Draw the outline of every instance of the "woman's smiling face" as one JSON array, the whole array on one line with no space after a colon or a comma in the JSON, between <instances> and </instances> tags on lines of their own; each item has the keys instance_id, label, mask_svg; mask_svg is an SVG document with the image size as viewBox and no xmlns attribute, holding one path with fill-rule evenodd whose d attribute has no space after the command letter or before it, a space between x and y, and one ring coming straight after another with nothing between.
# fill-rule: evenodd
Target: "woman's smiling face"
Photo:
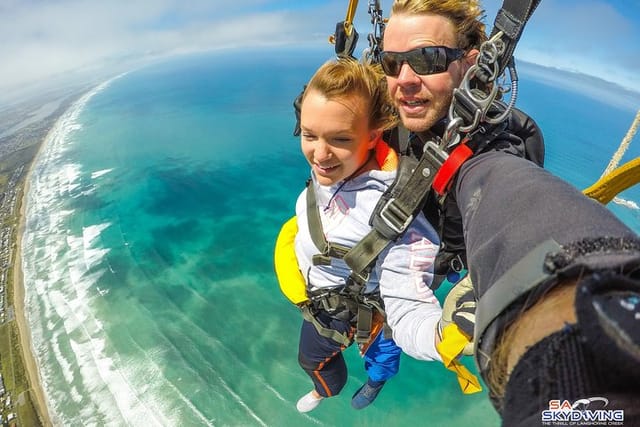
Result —
<instances>
[{"instance_id":1,"label":"woman's smiling face","mask_svg":"<svg viewBox=\"0 0 640 427\"><path fill-rule=\"evenodd\" d=\"M358 172L365 172L371 168L362 168L371 158L369 153L375 146L380 132L369 128L369 100L365 100L362 96L354 95L342 98L328 99L318 91L311 89L305 96L301 108L301 148L304 155L311 166L319 184L329 186L348 178Z\"/></svg>"}]
</instances>

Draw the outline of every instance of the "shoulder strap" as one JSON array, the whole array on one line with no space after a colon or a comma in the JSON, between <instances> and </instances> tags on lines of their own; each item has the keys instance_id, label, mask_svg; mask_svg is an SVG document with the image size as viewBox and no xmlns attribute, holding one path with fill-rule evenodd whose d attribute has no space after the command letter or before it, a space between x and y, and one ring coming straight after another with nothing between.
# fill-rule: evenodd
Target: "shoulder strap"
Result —
<instances>
[{"instance_id":1,"label":"shoulder strap","mask_svg":"<svg viewBox=\"0 0 640 427\"><path fill-rule=\"evenodd\" d=\"M388 244L401 236L415 217L420 211L439 169L447 160L447 155L434 143L430 141L425 146L425 150L419 162L408 156L402 156L396 178L392 184L383 195L376 206L370 220L373 229L345 255L344 260L351 269L353 280L357 283L366 282L370 270L378 257Z\"/></svg>"},{"instance_id":2,"label":"shoulder strap","mask_svg":"<svg viewBox=\"0 0 640 427\"><path fill-rule=\"evenodd\" d=\"M312 261L314 265L329 265L331 257L338 258L343 258L349 250L348 247L334 243L328 242L325 237L318 208L313 182L310 178L307 183L307 192L306 196L307 210L307 222L311 237L316 247L320 252L320 254L314 255Z\"/></svg>"},{"instance_id":3,"label":"shoulder strap","mask_svg":"<svg viewBox=\"0 0 640 427\"><path fill-rule=\"evenodd\" d=\"M427 141L424 146L422 155L419 161L407 155L401 157L396 179L378 201L370 220L373 229L344 256L345 261L352 271L352 279L357 282L366 282L369 272L377 258L390 242L402 236L410 224L422 209L429 191L433 188L437 195L442 196L448 192L453 180L462 164L476 153L483 150L504 128L504 122L499 125L487 125L482 127L482 132L474 136L473 140L465 140L458 144L449 154L433 141Z\"/></svg>"},{"instance_id":4,"label":"shoulder strap","mask_svg":"<svg viewBox=\"0 0 640 427\"><path fill-rule=\"evenodd\" d=\"M497 13L491 35L491 37L501 31L503 34L501 38L505 45L505 52L500 59L500 62L498 75L502 74L510 61L523 30L527 22L541 0L504 0L502 7Z\"/></svg>"},{"instance_id":5,"label":"shoulder strap","mask_svg":"<svg viewBox=\"0 0 640 427\"><path fill-rule=\"evenodd\" d=\"M384 307L374 298L369 298L363 295L369 276L369 269L362 271L356 271L352 269L351 273L345 284L344 291L339 294L343 297L352 299L356 306L356 328L354 340L360 344L370 342L373 326L373 314L375 309L384 316ZM323 230L314 187L312 180L307 182L307 217L311 237L316 247L320 250L321 254L314 255L312 261L314 265L328 265L332 258L344 259L348 266L352 267L347 260L353 248L348 247L327 241ZM306 312L303 307L303 315L305 319L313 323L320 335L327 337L345 346L350 344L351 337L321 325L306 307ZM375 258L380 253L388 241L383 246L375 250ZM380 244L383 240L372 242ZM356 246L362 244L362 240Z\"/></svg>"}]
</instances>

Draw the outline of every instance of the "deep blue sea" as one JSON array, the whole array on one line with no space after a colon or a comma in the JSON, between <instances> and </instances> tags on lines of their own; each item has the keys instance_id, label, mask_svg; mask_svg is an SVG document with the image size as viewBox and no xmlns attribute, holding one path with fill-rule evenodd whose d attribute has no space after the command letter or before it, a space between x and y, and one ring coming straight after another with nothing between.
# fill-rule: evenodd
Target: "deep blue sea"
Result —
<instances>
[{"instance_id":1,"label":"deep blue sea","mask_svg":"<svg viewBox=\"0 0 640 427\"><path fill-rule=\"evenodd\" d=\"M32 328L33 344L54 423L66 426L202 426L497 426L500 421L484 393L466 396L460 392L455 376L438 364L403 358L400 373L386 385L375 404L361 412L351 409L350 397L367 377L355 348L346 350L351 375L342 395L325 401L317 410L303 416L294 409L296 400L311 389L311 383L296 362L300 317L298 311L281 295L273 272L272 252L279 225L293 214L296 196L302 189L309 172L292 132L294 124L292 101L316 68L333 54L330 48L315 51L275 50L244 52L223 51L179 58L120 75L89 92L61 118L42 150L31 176L23 254L28 318ZM521 85L518 106L530 113L544 130L547 146L547 168L583 189L599 178L640 107L640 95L622 96L604 85L601 90L559 78L557 74L524 64L520 69ZM622 193L623 203L610 206L616 214L640 233L640 187ZM640 156L640 142L636 137L623 161Z\"/></svg>"}]
</instances>

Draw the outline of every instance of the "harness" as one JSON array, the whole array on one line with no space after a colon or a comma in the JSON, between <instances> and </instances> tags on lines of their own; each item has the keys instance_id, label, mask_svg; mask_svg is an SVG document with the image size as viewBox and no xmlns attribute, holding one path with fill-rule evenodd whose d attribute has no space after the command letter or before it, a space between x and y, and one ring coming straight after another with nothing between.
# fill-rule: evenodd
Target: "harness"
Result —
<instances>
[{"instance_id":1,"label":"harness","mask_svg":"<svg viewBox=\"0 0 640 427\"><path fill-rule=\"evenodd\" d=\"M306 200L307 204L307 219L311 237L314 244L320 253L313 256L312 261L313 265L329 265L332 258L343 259L352 270L344 286L338 289L312 291L307 293L311 303L302 307L303 318L312 323L320 334L346 346L350 345L352 338L350 334L343 334L326 327L313 314L322 309L333 317L344 321L348 321L355 326L356 330L353 338L361 347L370 340L374 332L374 317L377 313L383 320L385 316L383 303L379 293L365 294L366 285L369 279L370 272L375 262L375 258L363 270L354 270L351 262L353 250L358 251L358 247L364 244L362 240L352 248L332 242L327 242L323 229L313 183L309 180L307 184Z\"/></svg>"}]
</instances>

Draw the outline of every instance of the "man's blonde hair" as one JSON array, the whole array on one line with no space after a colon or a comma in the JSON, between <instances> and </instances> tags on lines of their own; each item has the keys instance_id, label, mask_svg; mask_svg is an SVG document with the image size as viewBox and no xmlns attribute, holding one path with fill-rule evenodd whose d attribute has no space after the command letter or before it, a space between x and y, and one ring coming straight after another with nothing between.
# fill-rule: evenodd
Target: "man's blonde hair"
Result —
<instances>
[{"instance_id":1,"label":"man's blonde hair","mask_svg":"<svg viewBox=\"0 0 640 427\"><path fill-rule=\"evenodd\" d=\"M480 45L487 40L485 25L482 21L485 15L478 0L395 0L391 9L391 15L396 14L427 14L443 16L452 22L456 30L457 46L450 46L460 48L467 51L473 48L479 49Z\"/></svg>"},{"instance_id":2,"label":"man's blonde hair","mask_svg":"<svg viewBox=\"0 0 640 427\"><path fill-rule=\"evenodd\" d=\"M326 62L317 70L307 85L303 98L312 90L317 91L328 99L345 99L352 96L362 96L368 104L369 112L369 126L373 129L390 129L398 123L398 119L388 94L386 86L386 81L379 65L375 64L364 64L352 58L343 57Z\"/></svg>"}]
</instances>

